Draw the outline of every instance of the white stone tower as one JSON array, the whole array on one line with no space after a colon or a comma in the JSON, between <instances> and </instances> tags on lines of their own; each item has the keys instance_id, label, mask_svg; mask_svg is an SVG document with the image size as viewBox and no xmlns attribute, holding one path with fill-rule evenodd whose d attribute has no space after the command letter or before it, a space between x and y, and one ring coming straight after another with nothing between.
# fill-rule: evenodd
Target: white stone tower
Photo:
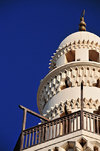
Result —
<instances>
[{"instance_id":1,"label":"white stone tower","mask_svg":"<svg viewBox=\"0 0 100 151\"><path fill-rule=\"evenodd\" d=\"M79 31L70 35L63 40L56 51L52 57L50 65L50 71L45 78L41 80L37 96L37 102L40 113L51 121L46 122L42 121L42 124L32 128L24 130L22 133L23 137L22 150L31 151L100 151L100 115L99 117L100 111L100 37L92 33L86 31L86 25L84 21L84 12L82 17L81 15L81 19L79 27Z\"/></svg>"}]
</instances>

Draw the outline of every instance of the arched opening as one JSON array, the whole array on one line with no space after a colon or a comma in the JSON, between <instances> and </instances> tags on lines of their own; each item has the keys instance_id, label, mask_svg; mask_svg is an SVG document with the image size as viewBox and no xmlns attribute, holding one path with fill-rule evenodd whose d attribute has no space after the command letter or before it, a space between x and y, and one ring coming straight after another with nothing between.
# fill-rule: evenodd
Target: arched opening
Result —
<instances>
[{"instance_id":1,"label":"arched opening","mask_svg":"<svg viewBox=\"0 0 100 151\"><path fill-rule=\"evenodd\" d=\"M93 83L93 86L100 88L100 78L96 80L98 81L95 83Z\"/></svg>"},{"instance_id":2,"label":"arched opening","mask_svg":"<svg viewBox=\"0 0 100 151\"><path fill-rule=\"evenodd\" d=\"M66 89L64 88L68 88L72 86L72 82L71 84L70 79L71 78L67 77L64 82L64 85L61 86L61 90Z\"/></svg>"},{"instance_id":3,"label":"arched opening","mask_svg":"<svg viewBox=\"0 0 100 151\"><path fill-rule=\"evenodd\" d=\"M99 53L95 50L89 50L89 61L92 61L99 62Z\"/></svg>"},{"instance_id":4,"label":"arched opening","mask_svg":"<svg viewBox=\"0 0 100 151\"><path fill-rule=\"evenodd\" d=\"M76 51L72 50L68 52L67 52L66 56L67 62L70 62L75 61L75 52Z\"/></svg>"},{"instance_id":5,"label":"arched opening","mask_svg":"<svg viewBox=\"0 0 100 151\"><path fill-rule=\"evenodd\" d=\"M62 117L63 117L67 115L71 114L71 111L68 111L66 105L64 107L64 112L59 116Z\"/></svg>"}]
</instances>

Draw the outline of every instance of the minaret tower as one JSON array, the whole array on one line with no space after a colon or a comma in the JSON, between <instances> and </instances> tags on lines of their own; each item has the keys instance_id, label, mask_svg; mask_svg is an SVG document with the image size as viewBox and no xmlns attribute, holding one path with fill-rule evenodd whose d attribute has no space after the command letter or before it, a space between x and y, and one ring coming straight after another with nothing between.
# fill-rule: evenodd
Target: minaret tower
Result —
<instances>
[{"instance_id":1,"label":"minaret tower","mask_svg":"<svg viewBox=\"0 0 100 151\"><path fill-rule=\"evenodd\" d=\"M41 115L49 119L48 123L42 120L42 124L30 129L23 131L24 139L26 142L26 137L32 141L28 142L25 147L23 142L23 149L27 151L100 151L100 91L100 37L92 33L86 31L86 24L84 18L85 11L84 10L81 16L79 27L79 31L72 34L65 38L60 44L58 48L52 57L50 61L50 72L41 80L37 95L37 104ZM27 144L29 144L28 148Z\"/></svg>"}]
</instances>

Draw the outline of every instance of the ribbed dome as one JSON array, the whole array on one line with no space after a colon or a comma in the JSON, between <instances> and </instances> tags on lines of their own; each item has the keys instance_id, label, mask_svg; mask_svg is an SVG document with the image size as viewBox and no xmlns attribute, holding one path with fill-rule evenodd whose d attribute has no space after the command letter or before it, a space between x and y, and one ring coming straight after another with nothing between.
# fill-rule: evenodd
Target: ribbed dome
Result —
<instances>
[{"instance_id":1,"label":"ribbed dome","mask_svg":"<svg viewBox=\"0 0 100 151\"><path fill-rule=\"evenodd\" d=\"M61 47L62 47L67 44L68 46L69 43L73 43L74 41L78 42L79 40L82 41L84 40L87 41L89 40L90 42L94 41L94 42L99 44L100 46L100 37L92 33L85 31L79 31L81 32L76 32L70 35L63 40L60 44L58 48Z\"/></svg>"}]
</instances>

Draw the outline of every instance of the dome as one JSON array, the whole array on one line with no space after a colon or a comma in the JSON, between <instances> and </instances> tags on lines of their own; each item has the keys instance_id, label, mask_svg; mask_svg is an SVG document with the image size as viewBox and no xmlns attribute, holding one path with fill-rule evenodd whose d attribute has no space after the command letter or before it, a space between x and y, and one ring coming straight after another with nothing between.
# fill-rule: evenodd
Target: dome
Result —
<instances>
[{"instance_id":1,"label":"dome","mask_svg":"<svg viewBox=\"0 0 100 151\"><path fill-rule=\"evenodd\" d=\"M94 41L94 43L98 43L100 46L100 37L90 32L84 31L78 31L80 32L76 32L70 35L63 40L60 44L58 48L61 47L62 47L67 44L68 45L71 43L75 42L74 41L78 42L79 40L82 41L84 40L87 41L89 40L90 42Z\"/></svg>"}]
</instances>

